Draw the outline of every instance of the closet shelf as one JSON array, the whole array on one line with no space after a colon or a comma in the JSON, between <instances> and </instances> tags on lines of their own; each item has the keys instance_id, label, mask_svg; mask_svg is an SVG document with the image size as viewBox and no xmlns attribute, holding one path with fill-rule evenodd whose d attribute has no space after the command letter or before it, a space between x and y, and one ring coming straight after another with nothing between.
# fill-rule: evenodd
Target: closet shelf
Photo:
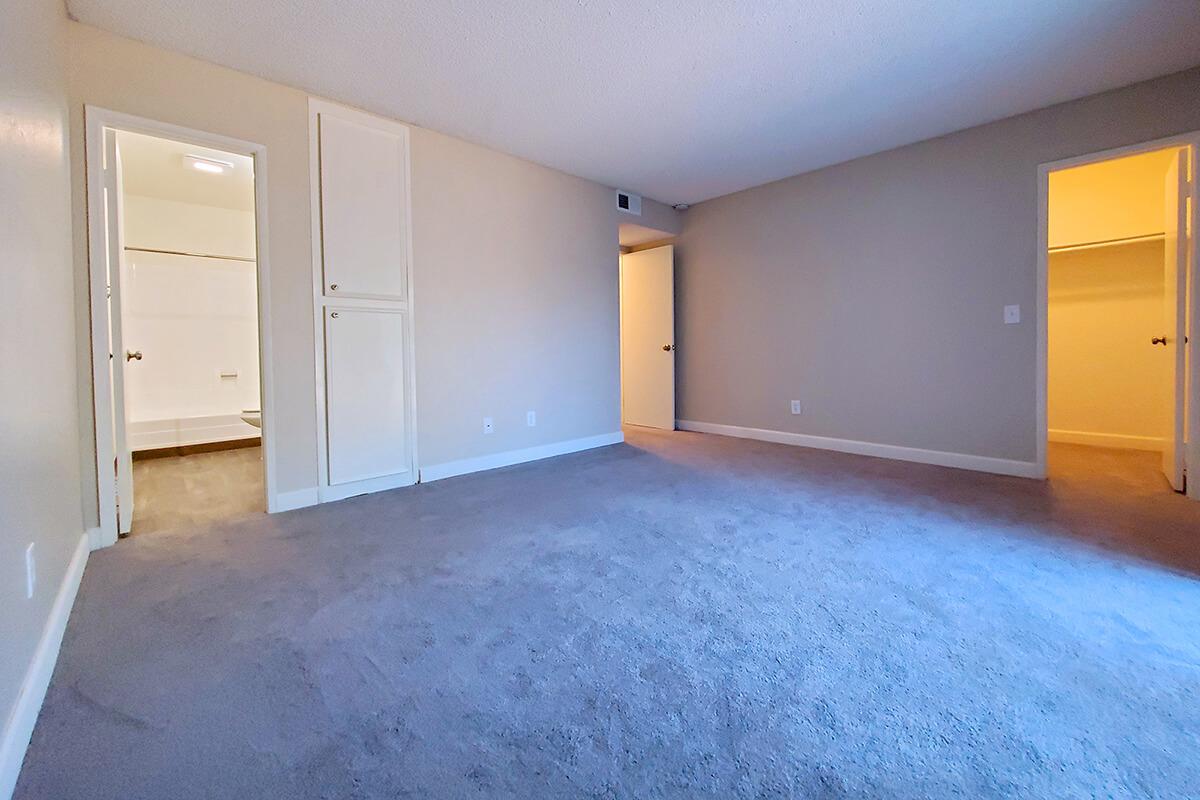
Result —
<instances>
[{"instance_id":1,"label":"closet shelf","mask_svg":"<svg viewBox=\"0 0 1200 800\"><path fill-rule=\"evenodd\" d=\"M257 259L253 258L200 253L193 252L126 246L123 250L128 251L183 256L201 258L255 263Z\"/></svg>"},{"instance_id":2,"label":"closet shelf","mask_svg":"<svg viewBox=\"0 0 1200 800\"><path fill-rule=\"evenodd\" d=\"M1163 240L1166 232L1159 232L1150 234L1066 245L1053 246L1048 248L1049 253L1068 252L1135 243Z\"/></svg>"}]
</instances>

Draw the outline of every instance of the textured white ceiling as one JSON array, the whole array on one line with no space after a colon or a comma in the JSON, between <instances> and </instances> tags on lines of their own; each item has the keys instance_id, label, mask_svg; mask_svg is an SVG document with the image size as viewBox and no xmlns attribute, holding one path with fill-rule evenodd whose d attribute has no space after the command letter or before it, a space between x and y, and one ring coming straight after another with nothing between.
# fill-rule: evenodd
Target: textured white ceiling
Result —
<instances>
[{"instance_id":1,"label":"textured white ceiling","mask_svg":"<svg viewBox=\"0 0 1200 800\"><path fill-rule=\"evenodd\" d=\"M694 202L837 162L1200 64L1200 3L1195 0L527 0L441 0L411 3L390 0L67 0L72 15L83 22L477 142L574 174L671 203Z\"/></svg>"}]
</instances>

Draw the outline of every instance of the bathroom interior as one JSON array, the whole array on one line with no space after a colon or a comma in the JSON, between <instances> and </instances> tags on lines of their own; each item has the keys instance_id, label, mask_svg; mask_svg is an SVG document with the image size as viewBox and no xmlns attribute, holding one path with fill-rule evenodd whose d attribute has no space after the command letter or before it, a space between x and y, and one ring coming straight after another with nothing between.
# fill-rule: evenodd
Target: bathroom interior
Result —
<instances>
[{"instance_id":1,"label":"bathroom interior","mask_svg":"<svg viewBox=\"0 0 1200 800\"><path fill-rule=\"evenodd\" d=\"M127 449L131 452L134 495L131 535L140 535L265 511L262 458L258 304L253 158L126 131L116 133L119 148L122 252L119 295Z\"/></svg>"}]
</instances>

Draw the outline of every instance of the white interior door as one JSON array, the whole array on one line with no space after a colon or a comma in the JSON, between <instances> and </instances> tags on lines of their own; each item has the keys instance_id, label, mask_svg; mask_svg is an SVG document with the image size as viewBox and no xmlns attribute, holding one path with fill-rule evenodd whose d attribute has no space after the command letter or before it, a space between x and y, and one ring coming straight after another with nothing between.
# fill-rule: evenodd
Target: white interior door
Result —
<instances>
[{"instance_id":1,"label":"white interior door","mask_svg":"<svg viewBox=\"0 0 1200 800\"><path fill-rule=\"evenodd\" d=\"M673 245L667 245L623 255L620 262L622 418L624 423L670 430L675 429L675 356L674 331Z\"/></svg>"},{"instance_id":2,"label":"white interior door","mask_svg":"<svg viewBox=\"0 0 1200 800\"><path fill-rule=\"evenodd\" d=\"M1185 414L1186 350L1183 346L1187 319L1186 288L1189 245L1188 214L1188 149L1179 149L1168 169L1165 181L1165 234L1164 261L1165 281L1164 326L1163 335L1169 356L1172 401L1162 463L1163 472L1175 490L1182 491L1184 487L1184 434Z\"/></svg>"},{"instance_id":3,"label":"white interior door","mask_svg":"<svg viewBox=\"0 0 1200 800\"><path fill-rule=\"evenodd\" d=\"M117 500L118 532L127 535L131 530L134 508L132 457L128 439L128 416L125 400L126 393L125 372L127 363L133 359L141 360L140 353L133 356L127 355L122 334L122 309L121 278L124 255L123 220L123 189L120 152L116 130L105 129L105 167L104 171L106 263L108 285L109 355L113 401L113 421Z\"/></svg>"}]
</instances>

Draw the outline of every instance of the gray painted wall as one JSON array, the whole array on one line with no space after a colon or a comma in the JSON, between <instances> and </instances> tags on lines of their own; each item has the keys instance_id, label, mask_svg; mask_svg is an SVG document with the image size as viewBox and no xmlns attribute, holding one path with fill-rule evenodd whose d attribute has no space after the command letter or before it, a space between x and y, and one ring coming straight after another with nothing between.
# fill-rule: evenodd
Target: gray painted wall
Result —
<instances>
[{"instance_id":1,"label":"gray painted wall","mask_svg":"<svg viewBox=\"0 0 1200 800\"><path fill-rule=\"evenodd\" d=\"M1200 129L1200 71L1196 69L952 134L708 201L688 209L677 247L678 418L1026 461L1036 460L1036 393L1037 167L1042 163ZM1023 323L1005 326L1001 307L1021 304ZM803 415L790 415L789 400L802 400Z\"/></svg>"},{"instance_id":2,"label":"gray painted wall","mask_svg":"<svg viewBox=\"0 0 1200 800\"><path fill-rule=\"evenodd\" d=\"M62 65L65 16L61 2L54 0L4 0L0 28L0 262L5 297L11 300L0 317L0 349L5 379L0 399L0 716L7 731L18 695L70 560L84 531L81 516L75 368L75 341L66 137L66 89ZM37 583L33 599L26 598L25 548L35 542Z\"/></svg>"}]
</instances>

